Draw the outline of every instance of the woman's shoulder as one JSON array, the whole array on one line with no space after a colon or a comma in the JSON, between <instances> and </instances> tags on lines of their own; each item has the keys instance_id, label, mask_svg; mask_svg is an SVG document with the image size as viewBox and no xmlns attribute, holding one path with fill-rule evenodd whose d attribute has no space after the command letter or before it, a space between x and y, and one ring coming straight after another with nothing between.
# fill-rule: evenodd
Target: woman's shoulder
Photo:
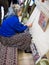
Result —
<instances>
[{"instance_id":1,"label":"woman's shoulder","mask_svg":"<svg viewBox=\"0 0 49 65\"><path fill-rule=\"evenodd\" d=\"M14 15L12 15L8 17L3 20L4 24L5 22L8 23L14 23L19 21L18 17Z\"/></svg>"},{"instance_id":2,"label":"woman's shoulder","mask_svg":"<svg viewBox=\"0 0 49 65\"><path fill-rule=\"evenodd\" d=\"M13 20L18 19L18 16L14 15L11 15L3 19L6 20Z\"/></svg>"},{"instance_id":3,"label":"woman's shoulder","mask_svg":"<svg viewBox=\"0 0 49 65\"><path fill-rule=\"evenodd\" d=\"M10 15L12 16L9 16L9 18L16 19L14 18L18 19L18 16L14 15Z\"/></svg>"}]
</instances>

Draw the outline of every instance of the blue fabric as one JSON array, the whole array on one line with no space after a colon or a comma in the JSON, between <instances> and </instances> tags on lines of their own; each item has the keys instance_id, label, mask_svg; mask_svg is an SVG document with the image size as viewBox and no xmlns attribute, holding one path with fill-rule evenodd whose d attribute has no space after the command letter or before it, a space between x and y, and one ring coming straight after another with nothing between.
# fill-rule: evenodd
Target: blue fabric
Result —
<instances>
[{"instance_id":1,"label":"blue fabric","mask_svg":"<svg viewBox=\"0 0 49 65\"><path fill-rule=\"evenodd\" d=\"M20 23L18 17L14 15L7 17L3 22L0 28L0 36L3 36L8 37L16 34L17 33L25 32L23 31L25 30L29 27L22 25L24 24Z\"/></svg>"}]
</instances>

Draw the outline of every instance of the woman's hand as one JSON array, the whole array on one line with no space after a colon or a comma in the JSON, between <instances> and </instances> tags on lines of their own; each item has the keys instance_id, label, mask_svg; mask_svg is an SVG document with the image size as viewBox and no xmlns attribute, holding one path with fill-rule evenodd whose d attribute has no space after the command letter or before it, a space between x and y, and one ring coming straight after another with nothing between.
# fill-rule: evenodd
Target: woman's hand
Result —
<instances>
[{"instance_id":1,"label":"woman's hand","mask_svg":"<svg viewBox=\"0 0 49 65\"><path fill-rule=\"evenodd\" d=\"M32 27L33 23L30 23L25 25L29 26L27 27Z\"/></svg>"}]
</instances>

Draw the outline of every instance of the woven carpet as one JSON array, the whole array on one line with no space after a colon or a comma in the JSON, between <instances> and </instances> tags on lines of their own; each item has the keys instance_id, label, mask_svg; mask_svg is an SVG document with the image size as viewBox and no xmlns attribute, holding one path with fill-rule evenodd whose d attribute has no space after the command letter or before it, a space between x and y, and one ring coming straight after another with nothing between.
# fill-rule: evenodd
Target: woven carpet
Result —
<instances>
[{"instance_id":1,"label":"woven carpet","mask_svg":"<svg viewBox=\"0 0 49 65\"><path fill-rule=\"evenodd\" d=\"M17 59L18 55L17 52L17 48L13 47L11 47L3 46L0 42L0 65L17 65Z\"/></svg>"}]
</instances>

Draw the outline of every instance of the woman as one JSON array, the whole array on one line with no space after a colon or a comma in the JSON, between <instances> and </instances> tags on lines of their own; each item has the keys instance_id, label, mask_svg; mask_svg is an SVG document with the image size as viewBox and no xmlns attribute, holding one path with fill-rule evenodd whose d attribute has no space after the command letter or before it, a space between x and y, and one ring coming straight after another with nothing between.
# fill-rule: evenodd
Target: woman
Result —
<instances>
[{"instance_id":1,"label":"woman","mask_svg":"<svg viewBox=\"0 0 49 65\"><path fill-rule=\"evenodd\" d=\"M18 14L18 16L16 16L16 15L12 14L4 19L2 24L0 28L0 41L2 42L0 43L0 65L17 65L17 58L18 56L17 56L17 48L22 50L26 50L27 48L30 47L30 43L31 43L31 35L29 34L29 32L26 31L28 29L29 26L33 26L30 24L27 26L24 25L20 23L18 17L21 13L20 9L22 8L20 6L17 6L17 8L13 10L18 13L17 13L14 14ZM17 9L17 8L19 8ZM19 12L19 13L18 12Z\"/></svg>"},{"instance_id":2,"label":"woman","mask_svg":"<svg viewBox=\"0 0 49 65\"><path fill-rule=\"evenodd\" d=\"M0 36L1 36L1 40L4 40L4 41L2 41L3 44L8 46L9 45L9 46L16 46L18 48L22 50L26 50L28 46L29 47L31 42L31 35L30 35L29 31L25 31L29 29L29 27L31 27L32 26L32 24L23 25L19 20L19 18L18 18L21 14L22 13L22 8L19 5L16 5L16 8L14 8L14 12L15 12L15 14L11 14L10 16L7 17L7 18L5 18L5 20L3 20L2 26L0 27ZM16 15L15 15L16 14Z\"/></svg>"}]
</instances>

